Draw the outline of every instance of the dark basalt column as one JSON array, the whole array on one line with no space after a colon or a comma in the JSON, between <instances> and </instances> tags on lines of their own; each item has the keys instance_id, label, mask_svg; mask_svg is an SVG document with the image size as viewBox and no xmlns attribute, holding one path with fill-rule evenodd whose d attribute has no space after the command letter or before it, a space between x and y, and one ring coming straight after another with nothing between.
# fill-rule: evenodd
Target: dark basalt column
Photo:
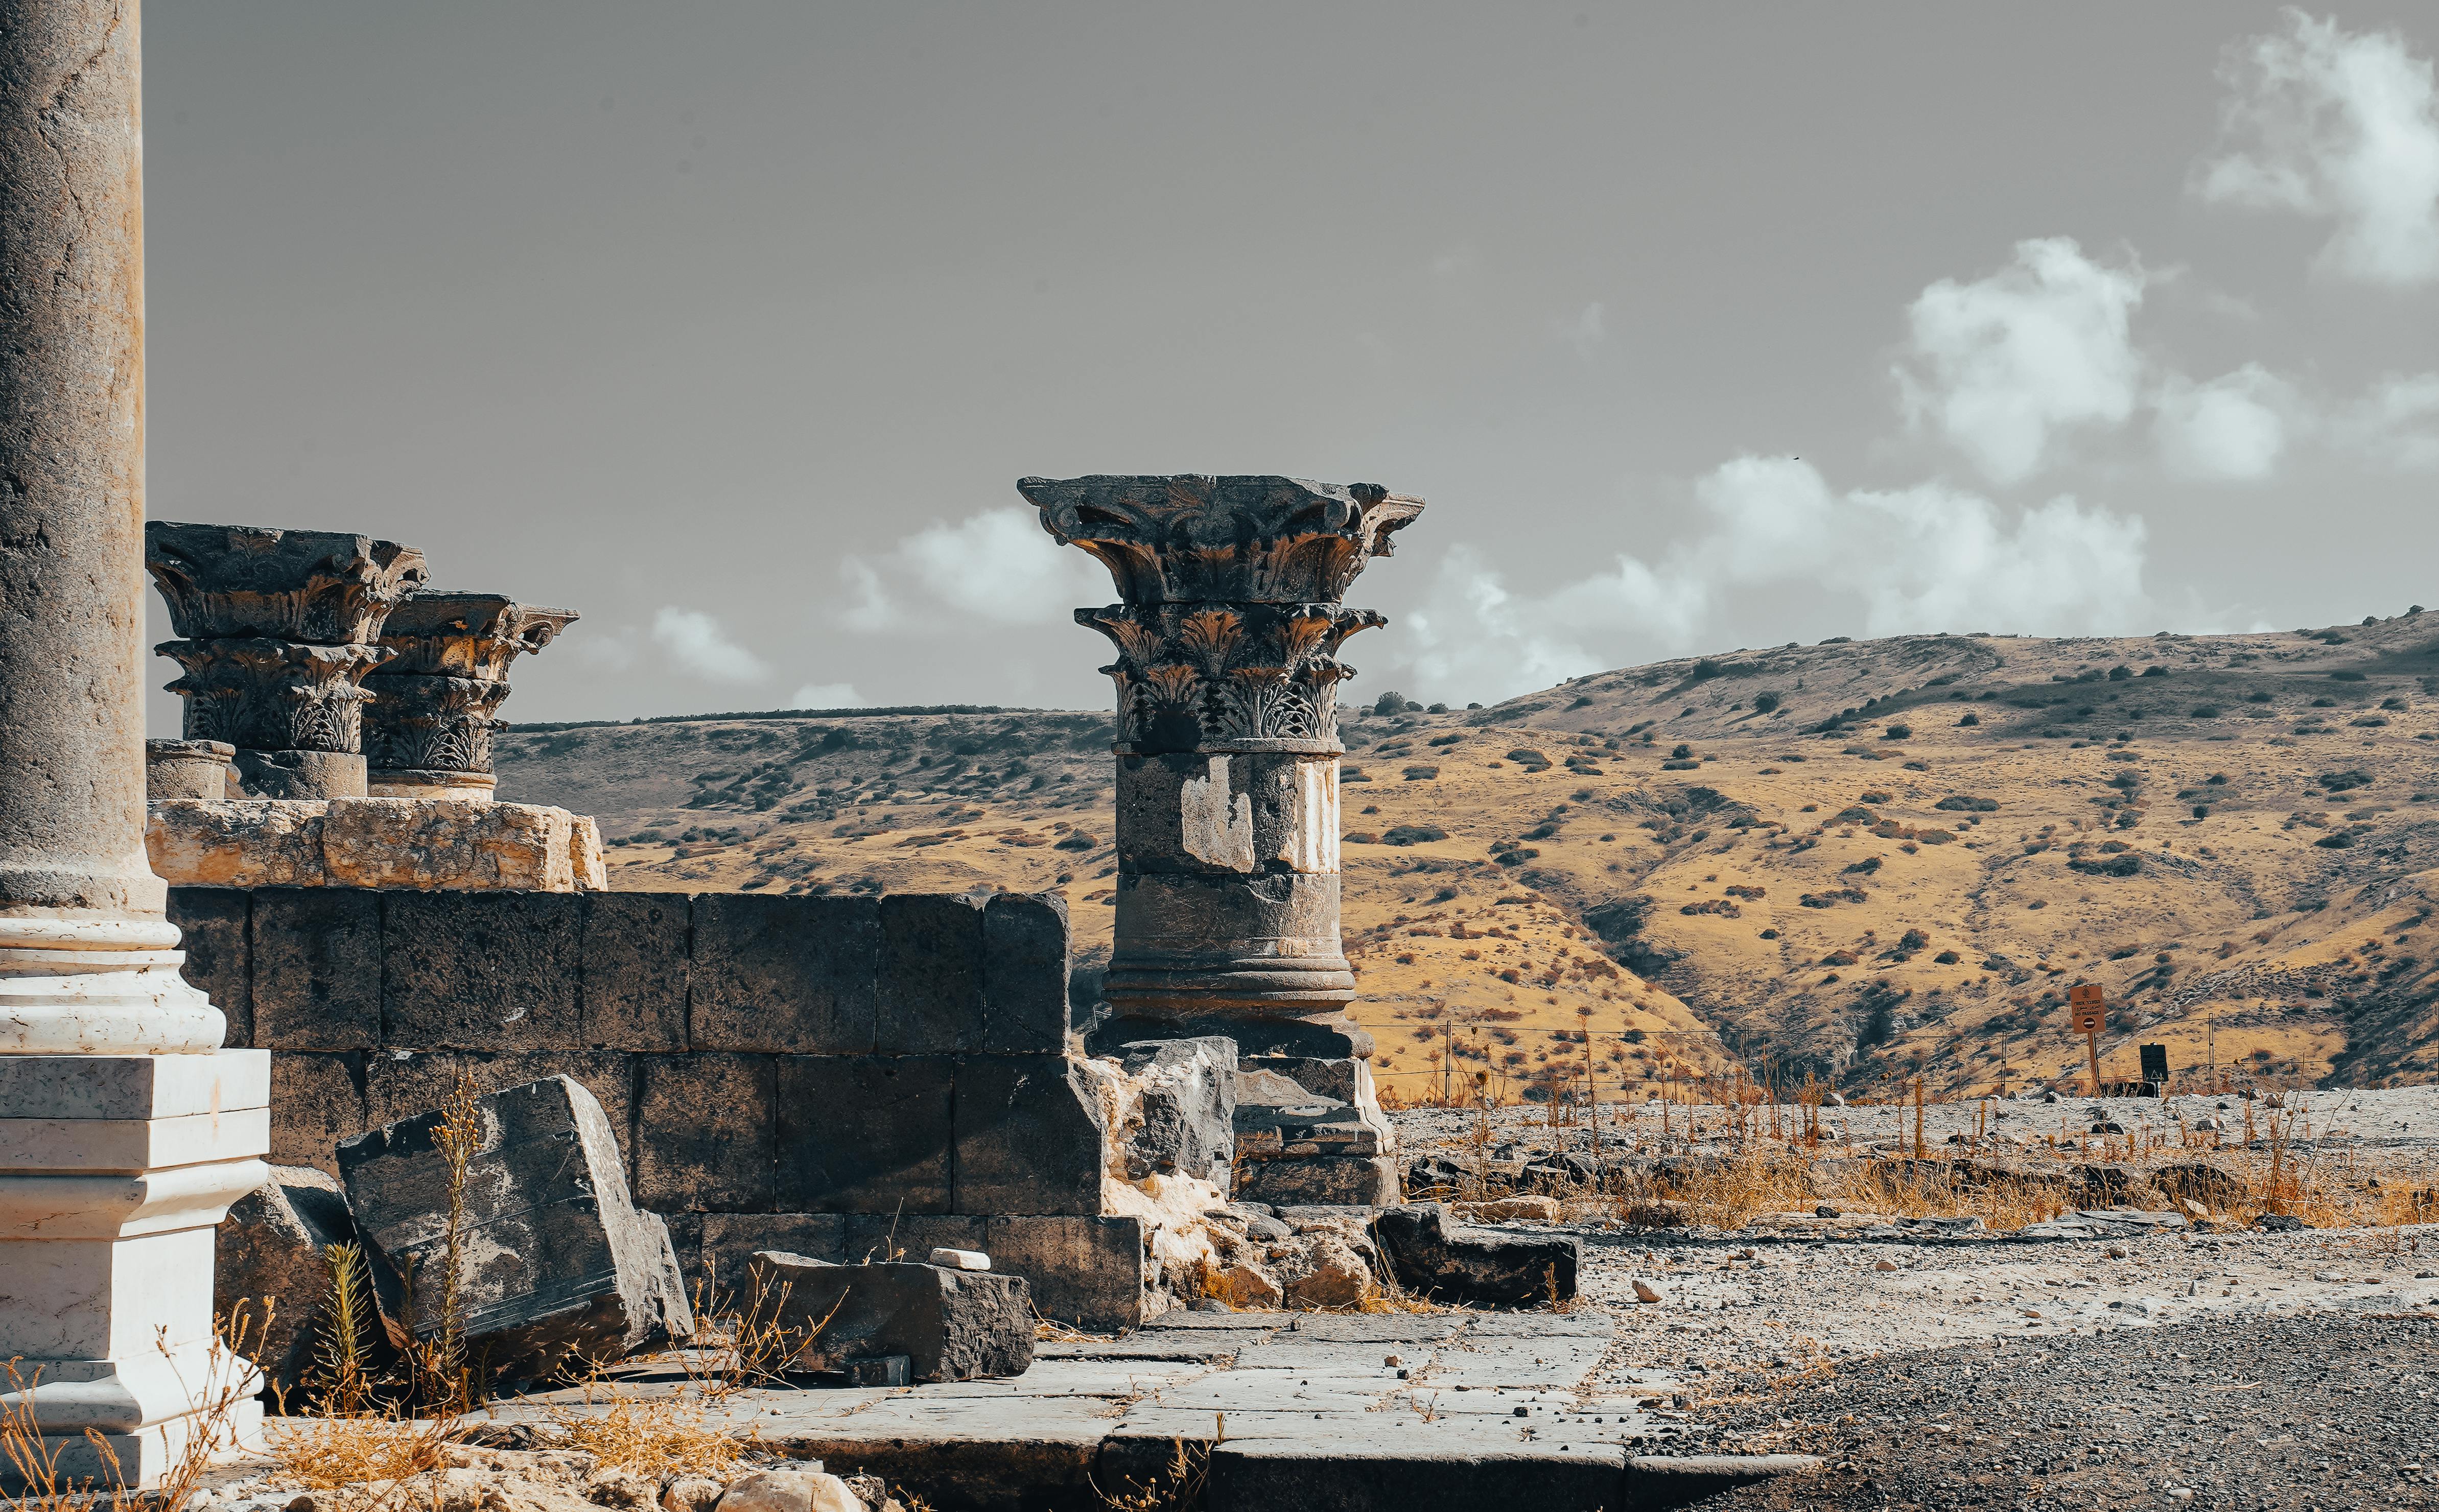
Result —
<instances>
[{"instance_id":1,"label":"dark basalt column","mask_svg":"<svg viewBox=\"0 0 2439 1512\"><path fill-rule=\"evenodd\" d=\"M1225 1033L1248 1055L1368 1056L1371 1041L1344 1018L1356 986L1341 944L1339 757L1335 685L1353 671L1336 657L1347 636L1385 621L1340 601L1370 557L1389 555L1391 534L1418 517L1423 504L1371 485L1328 486L1282 477L1183 475L1019 481L1052 537L1088 551L1110 568L1124 603L1076 614L1116 645L1117 737L1117 890L1114 949L1103 993L1119 1017L1096 1040Z\"/></svg>"}]
</instances>

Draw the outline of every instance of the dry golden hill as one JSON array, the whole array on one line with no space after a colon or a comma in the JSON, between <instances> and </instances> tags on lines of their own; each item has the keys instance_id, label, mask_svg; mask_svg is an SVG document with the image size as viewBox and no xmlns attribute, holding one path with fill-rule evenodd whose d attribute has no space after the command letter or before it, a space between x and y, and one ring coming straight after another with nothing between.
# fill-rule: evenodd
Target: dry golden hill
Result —
<instances>
[{"instance_id":1,"label":"dry golden hill","mask_svg":"<svg viewBox=\"0 0 2439 1512\"><path fill-rule=\"evenodd\" d=\"M2104 1073L2132 1078L2138 1043L2163 1043L2179 1071L2231 1067L2253 1080L2379 1084L2430 1079L2439 1063L2439 960L2425 965L2439 863L2439 621L2413 614L2317 631L2111 640L1944 635L1777 648L1603 673L1487 709L1347 713L1345 924L1386 1085L1409 1098L1437 1091L1445 1055L1459 1076L1488 1069L1509 1090L1596 1069L1603 1089L1736 1062L1785 1076L1817 1073L1857 1090L1914 1073L1955 1092L2079 1069L2084 1049L2066 1030L2065 988L2087 978L2106 985L2115 1010ZM1093 714L978 711L724 718L521 730L499 742L503 792L596 813L612 842L613 885L632 889L1063 889L1088 968L1106 959L1111 919L1109 720Z\"/></svg>"}]
</instances>

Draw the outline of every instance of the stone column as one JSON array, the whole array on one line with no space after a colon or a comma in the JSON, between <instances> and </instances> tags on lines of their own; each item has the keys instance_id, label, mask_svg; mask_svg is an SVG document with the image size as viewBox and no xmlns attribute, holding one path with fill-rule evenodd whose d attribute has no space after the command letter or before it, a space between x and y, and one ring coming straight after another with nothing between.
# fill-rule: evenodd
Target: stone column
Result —
<instances>
[{"instance_id":1,"label":"stone column","mask_svg":"<svg viewBox=\"0 0 2439 1512\"><path fill-rule=\"evenodd\" d=\"M164 918L165 889L146 863L142 707L143 315L139 42L134 0L0 0L0 1360L15 1358L40 1426L62 1441L62 1469L83 1476L102 1470L83 1433L99 1431L132 1484L150 1484L188 1437L199 1395L210 1389L213 1229L228 1201L266 1178L268 1055L220 1050L223 1016L179 976L178 931ZM14 1408L24 1399L0 1379L0 1400Z\"/></svg>"},{"instance_id":2,"label":"stone column","mask_svg":"<svg viewBox=\"0 0 2439 1512\"><path fill-rule=\"evenodd\" d=\"M1366 1058L1372 1041L1344 1015L1355 984L1341 944L1336 685L1353 672L1335 654L1349 634L1384 623L1382 615L1340 602L1354 578L1424 506L1373 485L1331 486L1281 477L1182 475L1019 481L1052 537L1088 551L1110 568L1124 603L1076 614L1115 643L1117 816L1116 937L1104 994L1116 1015L1095 1042L1210 1034L1237 1039L1241 1054Z\"/></svg>"},{"instance_id":3,"label":"stone column","mask_svg":"<svg viewBox=\"0 0 2439 1512\"><path fill-rule=\"evenodd\" d=\"M507 670L519 654L539 651L579 616L571 611L525 605L493 594L418 592L391 611L379 644L393 654L364 685L375 699L366 712L365 748L370 764L369 790L373 796L490 799L493 794L492 740L498 707L510 691Z\"/></svg>"},{"instance_id":4,"label":"stone column","mask_svg":"<svg viewBox=\"0 0 2439 1512\"><path fill-rule=\"evenodd\" d=\"M362 747L363 678L396 654L376 643L394 606L421 585L427 575L421 552L393 543L342 533L153 522L145 528L145 560L181 637L155 649L179 663L185 674L167 686L184 698L184 738L231 743L246 792L255 797L298 799L365 796L367 770Z\"/></svg>"}]
</instances>

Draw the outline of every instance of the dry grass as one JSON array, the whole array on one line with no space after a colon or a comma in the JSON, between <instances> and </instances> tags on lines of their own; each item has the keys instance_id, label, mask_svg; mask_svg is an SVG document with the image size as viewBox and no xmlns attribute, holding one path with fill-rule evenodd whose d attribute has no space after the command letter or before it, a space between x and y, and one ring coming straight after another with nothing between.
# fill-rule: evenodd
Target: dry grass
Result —
<instances>
[{"instance_id":1,"label":"dry grass","mask_svg":"<svg viewBox=\"0 0 2439 1512\"><path fill-rule=\"evenodd\" d=\"M1193 1512L1202 1506L1211 1445L1174 1439L1171 1459L1143 1481L1129 1481L1113 1492L1088 1481L1101 1506L1111 1512Z\"/></svg>"},{"instance_id":2,"label":"dry grass","mask_svg":"<svg viewBox=\"0 0 2439 1512\"><path fill-rule=\"evenodd\" d=\"M595 1455L602 1468L622 1468L656 1482L680 1474L700 1474L725 1481L747 1454L758 1448L758 1431L751 1429L741 1438L706 1423L700 1404L665 1399L645 1402L612 1394L604 1410L553 1407L550 1415L568 1448Z\"/></svg>"},{"instance_id":3,"label":"dry grass","mask_svg":"<svg viewBox=\"0 0 2439 1512\"><path fill-rule=\"evenodd\" d=\"M239 1446L235 1416L239 1405L252 1395L259 1382L243 1353L268 1331L276 1304L266 1304L258 1325L252 1319L251 1299L241 1299L218 1319L205 1360L205 1379L199 1387L180 1386L193 1406L187 1439L151 1492L129 1486L119 1460L102 1434L88 1427L81 1437L98 1452L104 1473L80 1479L62 1475L59 1465L75 1439L43 1435L33 1401L41 1372L24 1375L22 1356L0 1364L8 1383L9 1398L0 1402L0 1456L22 1489L9 1502L10 1512L133 1512L139 1507L181 1507L192 1499L216 1456ZM155 1347L178 1375L177 1359L168 1343L166 1326L155 1329Z\"/></svg>"}]
</instances>

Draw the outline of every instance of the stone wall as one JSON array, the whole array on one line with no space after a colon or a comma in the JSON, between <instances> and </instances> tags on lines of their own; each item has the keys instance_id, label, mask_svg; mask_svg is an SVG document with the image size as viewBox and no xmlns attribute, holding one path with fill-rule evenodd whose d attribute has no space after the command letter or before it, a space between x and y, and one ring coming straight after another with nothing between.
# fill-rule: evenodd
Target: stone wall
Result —
<instances>
[{"instance_id":1,"label":"stone wall","mask_svg":"<svg viewBox=\"0 0 2439 1512\"><path fill-rule=\"evenodd\" d=\"M563 1072L594 1091L620 1133L637 1203L666 1216L687 1269L733 1285L751 1252L771 1247L834 1260L943 1244L989 1251L1001 1267L1031 1275L1044 1314L1103 1327L1130 1325L1153 1306L1143 1223L1107 1211L1104 1107L1069 1041L1067 917L1056 895L823 897L643 893L419 892L319 887L171 888L169 916L186 932L187 976L228 1014L231 1043L272 1050L272 1161L331 1169L338 1140L436 1106L464 1066L486 1091Z\"/></svg>"}]
</instances>

